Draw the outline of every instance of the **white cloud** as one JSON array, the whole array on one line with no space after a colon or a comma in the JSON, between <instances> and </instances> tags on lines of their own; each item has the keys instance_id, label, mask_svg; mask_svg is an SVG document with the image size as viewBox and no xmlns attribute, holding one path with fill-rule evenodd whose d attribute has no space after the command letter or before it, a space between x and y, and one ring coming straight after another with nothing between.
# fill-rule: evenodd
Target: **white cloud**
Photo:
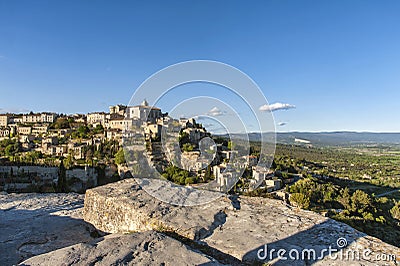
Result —
<instances>
[{"instance_id":1,"label":"white cloud","mask_svg":"<svg viewBox=\"0 0 400 266\"><path fill-rule=\"evenodd\" d=\"M259 110L262 111L266 111L271 112L279 110L286 110L296 108L296 106L290 104L284 103L278 103L280 102L268 105L266 104L259 107Z\"/></svg>"},{"instance_id":2,"label":"white cloud","mask_svg":"<svg viewBox=\"0 0 400 266\"><path fill-rule=\"evenodd\" d=\"M220 116L226 113L227 112L221 111L218 107L213 107L209 112L208 110L207 115L217 117L215 116Z\"/></svg>"}]
</instances>

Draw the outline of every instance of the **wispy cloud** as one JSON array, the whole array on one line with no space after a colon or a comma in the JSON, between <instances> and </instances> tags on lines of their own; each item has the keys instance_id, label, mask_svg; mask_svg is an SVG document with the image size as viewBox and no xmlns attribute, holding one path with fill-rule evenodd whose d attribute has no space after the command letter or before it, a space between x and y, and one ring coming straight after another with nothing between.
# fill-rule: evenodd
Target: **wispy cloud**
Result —
<instances>
[{"instance_id":1,"label":"wispy cloud","mask_svg":"<svg viewBox=\"0 0 400 266\"><path fill-rule=\"evenodd\" d=\"M201 125L205 126L203 127L210 128L215 127L215 124L210 123L206 123Z\"/></svg>"},{"instance_id":2,"label":"wispy cloud","mask_svg":"<svg viewBox=\"0 0 400 266\"><path fill-rule=\"evenodd\" d=\"M296 108L296 107L297 106L286 103L278 103L280 102L268 105L266 104L259 107L260 112L261 111L265 111L272 112L280 110L286 110Z\"/></svg>"},{"instance_id":3,"label":"wispy cloud","mask_svg":"<svg viewBox=\"0 0 400 266\"><path fill-rule=\"evenodd\" d=\"M21 108L0 108L0 113L27 113L29 112L29 110Z\"/></svg>"},{"instance_id":4,"label":"wispy cloud","mask_svg":"<svg viewBox=\"0 0 400 266\"><path fill-rule=\"evenodd\" d=\"M218 107L213 107L209 112L208 110L207 115L216 117L217 116L221 116L226 113L225 111L221 111Z\"/></svg>"}]
</instances>

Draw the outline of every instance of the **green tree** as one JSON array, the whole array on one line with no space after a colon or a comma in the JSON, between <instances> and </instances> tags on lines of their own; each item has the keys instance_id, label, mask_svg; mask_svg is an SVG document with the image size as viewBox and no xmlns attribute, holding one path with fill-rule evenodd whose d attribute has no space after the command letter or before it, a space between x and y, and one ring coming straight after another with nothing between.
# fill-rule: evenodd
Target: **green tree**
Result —
<instances>
[{"instance_id":1,"label":"green tree","mask_svg":"<svg viewBox=\"0 0 400 266\"><path fill-rule=\"evenodd\" d=\"M67 157L66 156L65 165L67 169L68 167L68 169L74 166L75 163L74 152L75 151L71 150L70 151Z\"/></svg>"},{"instance_id":2,"label":"green tree","mask_svg":"<svg viewBox=\"0 0 400 266\"><path fill-rule=\"evenodd\" d=\"M208 182L211 179L213 179L212 174L212 172L211 165L208 165L205 171L204 180L204 182Z\"/></svg>"},{"instance_id":3,"label":"green tree","mask_svg":"<svg viewBox=\"0 0 400 266\"><path fill-rule=\"evenodd\" d=\"M343 189L342 189L339 198L338 196L338 201L345 209L350 210L351 210L351 198L350 191L348 187L347 187Z\"/></svg>"},{"instance_id":4,"label":"green tree","mask_svg":"<svg viewBox=\"0 0 400 266\"><path fill-rule=\"evenodd\" d=\"M372 206L372 200L371 198L368 194L361 190L356 190L351 197L351 207L353 212L357 212L361 213L368 209Z\"/></svg>"},{"instance_id":5,"label":"green tree","mask_svg":"<svg viewBox=\"0 0 400 266\"><path fill-rule=\"evenodd\" d=\"M87 163L93 166L93 151L91 146L89 146L85 154L86 162Z\"/></svg>"},{"instance_id":6,"label":"green tree","mask_svg":"<svg viewBox=\"0 0 400 266\"><path fill-rule=\"evenodd\" d=\"M56 129L65 129L70 128L70 124L68 120L65 118L58 118L52 127L54 127Z\"/></svg>"},{"instance_id":7,"label":"green tree","mask_svg":"<svg viewBox=\"0 0 400 266\"><path fill-rule=\"evenodd\" d=\"M181 146L186 143L189 143L190 142L189 138L189 134L187 132L181 131L179 135L179 142Z\"/></svg>"},{"instance_id":8,"label":"green tree","mask_svg":"<svg viewBox=\"0 0 400 266\"><path fill-rule=\"evenodd\" d=\"M60 192L67 192L67 188L66 173L66 169L65 169L63 161L61 161L59 168L59 174L57 186L57 191Z\"/></svg>"},{"instance_id":9,"label":"green tree","mask_svg":"<svg viewBox=\"0 0 400 266\"><path fill-rule=\"evenodd\" d=\"M124 151L121 147L116 154L115 157L115 162L116 164L121 165L125 163L126 162L125 159Z\"/></svg>"},{"instance_id":10,"label":"green tree","mask_svg":"<svg viewBox=\"0 0 400 266\"><path fill-rule=\"evenodd\" d=\"M188 152L193 151L194 148L192 147L194 146L189 143L185 143L184 145L183 143L183 149L182 147L183 151L184 151Z\"/></svg>"},{"instance_id":11,"label":"green tree","mask_svg":"<svg viewBox=\"0 0 400 266\"><path fill-rule=\"evenodd\" d=\"M104 128L101 124L97 124L95 128L93 129L93 133L96 134L100 134L104 132Z\"/></svg>"},{"instance_id":12,"label":"green tree","mask_svg":"<svg viewBox=\"0 0 400 266\"><path fill-rule=\"evenodd\" d=\"M190 178L189 173L187 170L181 169L180 168L173 165L168 165L170 166L166 167L162 175L162 176L168 180L181 185L196 183L197 181L197 179L193 177L193 179L187 179Z\"/></svg>"},{"instance_id":13,"label":"green tree","mask_svg":"<svg viewBox=\"0 0 400 266\"><path fill-rule=\"evenodd\" d=\"M14 142L16 143L11 143L6 146L4 151L6 156L13 156L20 151L21 151L21 146L19 142Z\"/></svg>"},{"instance_id":14,"label":"green tree","mask_svg":"<svg viewBox=\"0 0 400 266\"><path fill-rule=\"evenodd\" d=\"M231 142L233 141L228 141L227 146L228 150L234 150L235 148L235 143Z\"/></svg>"},{"instance_id":15,"label":"green tree","mask_svg":"<svg viewBox=\"0 0 400 266\"><path fill-rule=\"evenodd\" d=\"M90 130L87 126L83 125L82 125L78 127L76 131L72 132L71 136L74 138L82 138L84 139L89 137L89 135L88 135L90 131Z\"/></svg>"}]
</instances>

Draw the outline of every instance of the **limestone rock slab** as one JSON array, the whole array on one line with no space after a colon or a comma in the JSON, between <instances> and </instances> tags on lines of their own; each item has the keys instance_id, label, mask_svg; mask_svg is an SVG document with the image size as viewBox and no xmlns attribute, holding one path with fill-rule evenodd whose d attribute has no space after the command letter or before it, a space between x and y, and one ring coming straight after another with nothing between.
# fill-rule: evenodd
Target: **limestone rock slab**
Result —
<instances>
[{"instance_id":1,"label":"limestone rock slab","mask_svg":"<svg viewBox=\"0 0 400 266\"><path fill-rule=\"evenodd\" d=\"M394 262L377 260L375 255L384 254L389 254L400 258L400 249L364 234L347 225L325 217L313 212L293 208L280 201L270 199L243 197L237 199L225 196L203 205L189 207L175 206L160 201L152 197L139 187L133 179L127 179L119 182L88 190L85 197L84 219L102 231L114 233L120 233L152 230L169 231L227 255L232 256L243 263L251 263L259 259L258 252L267 245L268 250L273 249L297 250L300 254L306 249L314 249L317 256L300 260L284 261L279 259L276 252L262 261L271 261L277 265L304 265L321 263L321 265L343 265L343 261L334 256L344 251L358 251L362 253L367 248L371 249L372 255L366 258L346 259L346 265L394 265ZM321 251L329 248L338 249L329 256ZM339 247L337 243L339 238L345 239L346 245Z\"/></svg>"},{"instance_id":2,"label":"limestone rock slab","mask_svg":"<svg viewBox=\"0 0 400 266\"><path fill-rule=\"evenodd\" d=\"M91 225L83 221L82 217L83 201L84 196L75 193L63 194L38 194L34 193L22 194L13 194L1 193L0 196L0 265L14 265L23 260L33 256L82 242L92 241L91 233L96 231Z\"/></svg>"},{"instance_id":3,"label":"limestone rock slab","mask_svg":"<svg viewBox=\"0 0 400 266\"><path fill-rule=\"evenodd\" d=\"M60 265L60 261L64 265L83 265L81 266L92 265L104 266L113 265L169 265L173 266L178 265L222 265L212 258L190 248L178 241L155 231L144 232L124 235L116 234L109 235L100 240L84 244L78 244L34 257L25 261L20 265L40 266L53 265Z\"/></svg>"}]
</instances>

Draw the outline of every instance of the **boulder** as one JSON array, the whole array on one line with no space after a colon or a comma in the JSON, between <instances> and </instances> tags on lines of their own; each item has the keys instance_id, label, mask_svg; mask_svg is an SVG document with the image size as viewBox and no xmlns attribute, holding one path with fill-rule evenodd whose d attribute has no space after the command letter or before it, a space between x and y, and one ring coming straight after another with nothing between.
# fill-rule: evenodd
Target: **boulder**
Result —
<instances>
[{"instance_id":1,"label":"boulder","mask_svg":"<svg viewBox=\"0 0 400 266\"><path fill-rule=\"evenodd\" d=\"M161 201L149 195L132 179L127 179L122 181L91 189L86 192L84 210L84 219L100 230L112 233L126 233L153 230L166 233L175 237L203 247L196 246L210 256L230 262L251 263L258 261L268 261L276 264L291 265L303 265L311 263L325 265L343 265L344 259L348 265L389 265L395 263L389 260L396 257L400 259L400 249L360 232L349 226L312 212L293 208L281 201L270 199L244 197L236 198L225 195L209 203L190 207L176 206ZM279 258L277 251L280 249L284 249L286 253L282 257L286 256L287 260ZM269 253L264 257L266 249ZM382 262L382 257L388 258Z\"/></svg>"}]
</instances>

